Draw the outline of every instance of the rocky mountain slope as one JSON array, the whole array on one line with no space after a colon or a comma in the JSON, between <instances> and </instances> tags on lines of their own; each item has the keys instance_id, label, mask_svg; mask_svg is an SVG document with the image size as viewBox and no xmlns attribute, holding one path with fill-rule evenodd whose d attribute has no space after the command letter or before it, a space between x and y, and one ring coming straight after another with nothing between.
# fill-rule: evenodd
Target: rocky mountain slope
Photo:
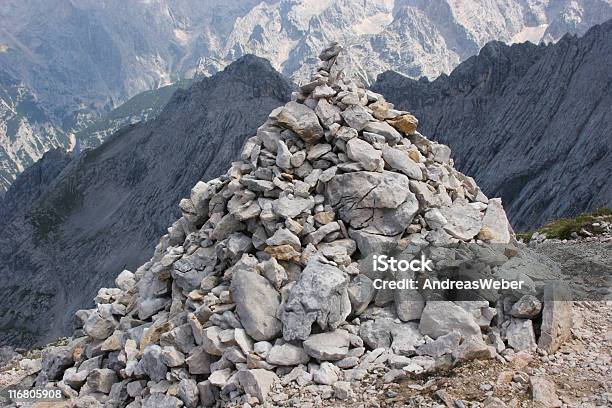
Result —
<instances>
[{"instance_id":1,"label":"rocky mountain slope","mask_svg":"<svg viewBox=\"0 0 612 408\"><path fill-rule=\"evenodd\" d=\"M196 71L209 76L241 56L250 53L267 58L278 71L297 80L304 80L315 62L318 49L330 40L335 39L350 47L354 61L364 77L373 78L382 71L392 69L413 77L424 75L434 77L441 72L450 72L459 62L476 53L488 41L555 41L566 32L583 33L588 27L612 17L611 0L547 0L535 2L527 0L464 1L380 0L371 1L347 0L252 0L236 2L213 0L189 4L178 0L160 0L133 2L117 0L88 0L75 2L68 0L4 0L0 9L0 70L19 80L25 94L32 95L47 113L44 121L26 115L24 128L33 130L7 134L10 138L19 135L19 141L2 146L8 159L0 158L1 178L12 181L15 174L40 157L46 150L67 144L65 140L57 141L54 133L78 132L134 95L193 76ZM0 121L0 129L6 126L8 118Z\"/></svg>"},{"instance_id":2,"label":"rocky mountain slope","mask_svg":"<svg viewBox=\"0 0 612 408\"><path fill-rule=\"evenodd\" d=\"M31 91L24 82L16 79L0 68L0 198L2 197L17 175L38 159L48 150L58 147L69 149L73 143L63 130L52 121L48 106L44 106Z\"/></svg>"},{"instance_id":3,"label":"rocky mountain slope","mask_svg":"<svg viewBox=\"0 0 612 408\"><path fill-rule=\"evenodd\" d=\"M51 339L67 331L71 323L70 311L90 303L98 288L107 284L124 268L135 268L148 258L158 238L177 215L175 204L198 180L214 178L232 161L246 138L254 133L257 125L264 120L269 111L288 100L292 85L274 70L267 61L251 56L245 56L215 76L196 83L187 90L178 90L156 120L122 129L99 148L85 152L68 163L32 204L22 202L20 207L4 217L0 248L0 343L26 344ZM29 182L18 183L8 197L21 195L36 198L36 183L41 184L39 169L46 166L42 163L27 176L35 182L21 194L18 186ZM65 159L48 157L50 162L61 163Z\"/></svg>"},{"instance_id":4,"label":"rocky mountain slope","mask_svg":"<svg viewBox=\"0 0 612 408\"><path fill-rule=\"evenodd\" d=\"M463 171L473 174L485 193L501 197L513 226L519 230L532 229L551 219L573 215L600 207L610 207L612 200L612 122L611 118L612 92L612 20L593 28L583 37L567 36L554 45L538 46L529 43L510 46L497 42L490 43L476 56L459 65L449 76L441 76L433 81L413 80L392 71L380 75L373 89L382 93L400 108L411 111L421 119L423 132L453 147L456 166Z\"/></svg>"},{"instance_id":5,"label":"rocky mountain slope","mask_svg":"<svg viewBox=\"0 0 612 408\"><path fill-rule=\"evenodd\" d=\"M111 135L123 127L128 125L151 120L157 117L161 112L176 90L181 89L186 89L198 79L186 79L159 88L139 93L108 113L89 122L87 126L75 132L75 136L79 149L92 148L98 146Z\"/></svg>"}]
</instances>

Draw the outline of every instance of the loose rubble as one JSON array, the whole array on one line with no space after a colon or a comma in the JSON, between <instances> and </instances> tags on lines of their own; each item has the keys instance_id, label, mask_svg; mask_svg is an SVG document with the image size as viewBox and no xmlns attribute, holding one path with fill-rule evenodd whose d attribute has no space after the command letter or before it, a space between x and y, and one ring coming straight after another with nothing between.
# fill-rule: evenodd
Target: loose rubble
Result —
<instances>
[{"instance_id":1,"label":"loose rubble","mask_svg":"<svg viewBox=\"0 0 612 408\"><path fill-rule=\"evenodd\" d=\"M553 354L571 335L572 309L561 288L543 281L553 273L545 263L517 243L499 199L488 199L471 178L454 169L449 147L430 141L416 131L418 121L410 113L396 110L381 95L365 90L344 75L341 48L335 44L321 53L322 66L286 106L276 108L254 136L246 142L240 160L233 163L225 175L207 182L199 182L179 205L183 214L160 240L152 259L134 272L124 271L116 279L117 288L99 290L96 308L77 312L74 335L66 346L44 349L40 369L31 386L57 385L78 404L131 407L243 405L270 402L279 405L320 405L323 400L349 400L362 391L360 381L375 375L388 385L412 376L440 372L474 359L494 359L537 348ZM373 280L390 277L367 268L368 255L391 251L409 255L426 255L436 263L435 280L471 272L475 261L477 272L496 279L519 277L527 283L525 291L471 291L472 298L452 298L445 291L397 291L373 288ZM399 275L390 278L410 279L415 276ZM541 392L536 399L553 398Z\"/></svg>"}]
</instances>

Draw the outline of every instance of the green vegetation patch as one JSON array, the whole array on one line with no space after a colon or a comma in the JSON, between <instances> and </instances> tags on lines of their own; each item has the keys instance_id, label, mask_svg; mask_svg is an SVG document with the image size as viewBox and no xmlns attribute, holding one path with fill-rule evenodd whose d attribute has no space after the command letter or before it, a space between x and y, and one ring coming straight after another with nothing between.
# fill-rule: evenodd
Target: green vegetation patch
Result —
<instances>
[{"instance_id":1,"label":"green vegetation patch","mask_svg":"<svg viewBox=\"0 0 612 408\"><path fill-rule=\"evenodd\" d=\"M562 218L557 220L553 220L537 230L524 233L517 234L517 236L526 242L530 240L532 236L535 232L546 234L547 238L562 239L571 239L574 232L579 234L581 230L585 230L591 233L597 233L597 231L591 224L604 221L607 222L612 222L612 208L601 208L589 213L583 213L574 218Z\"/></svg>"}]
</instances>

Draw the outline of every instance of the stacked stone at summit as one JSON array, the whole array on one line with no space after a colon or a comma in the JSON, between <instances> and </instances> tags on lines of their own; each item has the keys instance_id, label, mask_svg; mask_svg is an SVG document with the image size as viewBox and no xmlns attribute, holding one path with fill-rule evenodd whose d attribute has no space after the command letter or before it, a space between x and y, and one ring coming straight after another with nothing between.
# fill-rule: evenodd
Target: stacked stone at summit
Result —
<instances>
[{"instance_id":1,"label":"stacked stone at summit","mask_svg":"<svg viewBox=\"0 0 612 408\"><path fill-rule=\"evenodd\" d=\"M77 312L75 337L65 348L47 350L37 384L53 382L73 398L90 398L115 406L212 406L220 401L236 404L262 402L279 387L328 386L340 400L350 394L352 386L381 363L391 368L384 380L432 371L470 359L494 357L498 353L508 353L504 340L516 350L532 347L533 320L541 313L534 293L514 294L479 292L477 300L445 300L441 293L379 291L372 285L377 273L359 263L375 252L397 251L413 255L425 253L448 273L461 273L468 252L492 277L518 273L507 265L521 253L513 245L513 235L499 201L487 199L471 178L454 170L448 147L430 141L416 131L417 120L407 112L396 110L379 95L365 90L347 78L340 47L334 44L321 53L322 66L287 104L272 111L255 136L247 140L241 156L221 178L198 183L179 205L183 214L161 239L151 260L133 272L125 271L118 276L115 289L99 289L96 308ZM565 310L546 307L549 327ZM550 331L546 334L556 338L566 334Z\"/></svg>"}]
</instances>

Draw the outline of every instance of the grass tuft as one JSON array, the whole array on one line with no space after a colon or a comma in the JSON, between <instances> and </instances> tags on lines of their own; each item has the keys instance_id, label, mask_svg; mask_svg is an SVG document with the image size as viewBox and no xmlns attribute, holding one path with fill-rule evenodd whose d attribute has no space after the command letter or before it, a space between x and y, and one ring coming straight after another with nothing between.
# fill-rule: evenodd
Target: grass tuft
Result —
<instances>
[{"instance_id":1,"label":"grass tuft","mask_svg":"<svg viewBox=\"0 0 612 408\"><path fill-rule=\"evenodd\" d=\"M592 223L601 221L612 222L612 208L601 208L589 213L583 213L574 218L564 218L552 221L537 230L518 234L516 235L525 242L529 241L535 232L541 233L545 233L548 238L561 239L571 239L574 232L579 234L582 229L593 233Z\"/></svg>"}]
</instances>

